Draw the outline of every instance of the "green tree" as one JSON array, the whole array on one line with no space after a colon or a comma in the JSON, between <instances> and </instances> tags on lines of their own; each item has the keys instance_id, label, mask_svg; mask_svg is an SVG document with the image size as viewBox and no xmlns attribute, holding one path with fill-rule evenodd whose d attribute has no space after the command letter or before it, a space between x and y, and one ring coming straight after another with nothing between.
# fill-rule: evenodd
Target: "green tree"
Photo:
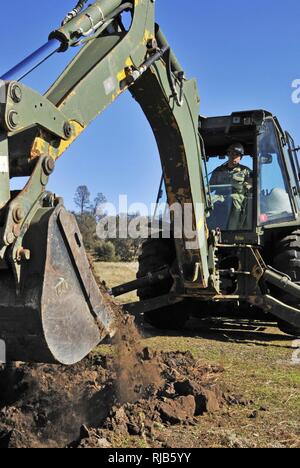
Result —
<instances>
[{"instance_id":1,"label":"green tree","mask_svg":"<svg viewBox=\"0 0 300 468\"><path fill-rule=\"evenodd\" d=\"M110 242L114 244L116 256L118 257L120 261L125 262L129 262L136 261L138 257L139 246L141 245L142 241L141 239L122 239L116 238L118 239L112 239Z\"/></svg>"},{"instance_id":2,"label":"green tree","mask_svg":"<svg viewBox=\"0 0 300 468\"><path fill-rule=\"evenodd\" d=\"M94 216L89 213L84 213L80 215L78 214L77 213L76 218L79 226L83 239L84 244L86 249L92 251L96 248L98 241L96 233L96 221L94 217Z\"/></svg>"},{"instance_id":3,"label":"green tree","mask_svg":"<svg viewBox=\"0 0 300 468\"><path fill-rule=\"evenodd\" d=\"M139 238L137 239L132 239L128 237L124 239L118 237L115 239L108 239L113 243L115 247L116 256L123 262L127 262L136 261L138 257L139 248L144 240ZM131 220L138 216L138 214L135 215L131 214L127 216L127 221L127 227ZM117 232L119 232L120 218L118 215L116 220L117 226Z\"/></svg>"},{"instance_id":4,"label":"green tree","mask_svg":"<svg viewBox=\"0 0 300 468\"><path fill-rule=\"evenodd\" d=\"M98 261L108 262L112 262L116 260L115 249L114 245L111 242L107 241L98 241L97 247L95 249L95 255Z\"/></svg>"}]
</instances>

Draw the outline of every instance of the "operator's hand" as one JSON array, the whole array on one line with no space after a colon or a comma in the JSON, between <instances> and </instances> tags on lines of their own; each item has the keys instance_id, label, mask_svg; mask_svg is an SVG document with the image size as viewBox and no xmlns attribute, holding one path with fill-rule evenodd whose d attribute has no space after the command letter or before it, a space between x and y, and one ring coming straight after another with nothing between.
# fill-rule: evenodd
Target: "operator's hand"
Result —
<instances>
[{"instance_id":1,"label":"operator's hand","mask_svg":"<svg viewBox=\"0 0 300 468\"><path fill-rule=\"evenodd\" d=\"M224 203L225 201L225 197L222 195L213 195L212 198L212 204L214 205L219 202L220 203Z\"/></svg>"},{"instance_id":2,"label":"operator's hand","mask_svg":"<svg viewBox=\"0 0 300 468\"><path fill-rule=\"evenodd\" d=\"M253 185L251 183L247 182L245 182L244 185L245 189L247 192L251 192L253 189Z\"/></svg>"}]
</instances>

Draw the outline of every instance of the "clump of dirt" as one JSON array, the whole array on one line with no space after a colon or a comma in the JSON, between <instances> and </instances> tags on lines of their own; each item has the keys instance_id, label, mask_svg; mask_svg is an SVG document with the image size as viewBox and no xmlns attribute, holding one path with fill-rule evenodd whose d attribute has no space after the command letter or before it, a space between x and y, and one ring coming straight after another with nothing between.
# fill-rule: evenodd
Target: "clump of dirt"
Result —
<instances>
[{"instance_id":1,"label":"clump of dirt","mask_svg":"<svg viewBox=\"0 0 300 468\"><path fill-rule=\"evenodd\" d=\"M132 362L131 369L122 374L111 357L91 356L78 365L68 368L61 366L35 365L21 365L10 377L10 392L0 395L0 447L24 448L35 447L109 447L115 436L141 436L151 445L155 440L162 425L195 424L195 418L205 412L217 412L225 401L220 384L222 369L217 367L203 367L196 362L190 353L156 353L147 347L137 353L138 366ZM141 369L149 372L155 379L146 378L141 374ZM134 382L139 384L133 387L133 379L139 374L143 380ZM7 382L7 375L2 373L0 380ZM124 392L120 387L122 381L128 387ZM151 374L155 362L157 373Z\"/></svg>"},{"instance_id":2,"label":"clump of dirt","mask_svg":"<svg viewBox=\"0 0 300 468\"><path fill-rule=\"evenodd\" d=\"M97 425L107 414L109 405L113 404L113 384L111 372L92 360L87 360L77 365L70 367L42 365L22 365L17 369L2 373L0 377L1 386L4 390L0 396L0 447L62 447L78 436L81 424Z\"/></svg>"},{"instance_id":3,"label":"clump of dirt","mask_svg":"<svg viewBox=\"0 0 300 468\"><path fill-rule=\"evenodd\" d=\"M146 363L150 360L156 362L160 377L159 381L153 382L151 388L148 387L147 399L143 396L134 403L118 403L113 405L108 415L99 428L85 429L81 437L70 446L75 447L102 447L109 446L112 440L116 437L140 436L148 446L159 445L159 436L162 426L183 425L195 425L198 421L197 417L207 413L213 413L220 410L225 403L225 394L222 389L221 377L223 369L219 367L202 367L189 352L183 353L156 353L145 347L139 357L142 363Z\"/></svg>"}]
</instances>

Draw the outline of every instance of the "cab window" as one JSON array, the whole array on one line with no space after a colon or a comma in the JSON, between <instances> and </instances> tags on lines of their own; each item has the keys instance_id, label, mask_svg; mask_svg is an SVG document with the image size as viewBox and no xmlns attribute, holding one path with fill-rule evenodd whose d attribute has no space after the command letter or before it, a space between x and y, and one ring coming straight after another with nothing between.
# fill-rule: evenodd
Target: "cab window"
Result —
<instances>
[{"instance_id":1,"label":"cab window","mask_svg":"<svg viewBox=\"0 0 300 468\"><path fill-rule=\"evenodd\" d=\"M241 172L235 171L226 171L227 158L223 156L215 155L208 158L208 184L211 196L212 208L208 221L209 229L219 229L223 231L246 231L252 229L253 209L253 157L249 155L244 156L241 162Z\"/></svg>"},{"instance_id":2,"label":"cab window","mask_svg":"<svg viewBox=\"0 0 300 468\"><path fill-rule=\"evenodd\" d=\"M289 186L288 181L285 176L286 172L282 157L281 150L276 129L272 120L265 120L258 137L258 156L259 190L259 197L260 195L259 206L260 210L259 215L259 221L261 225L274 224L272 223L287 221L291 220L294 216L289 190Z\"/></svg>"}]
</instances>

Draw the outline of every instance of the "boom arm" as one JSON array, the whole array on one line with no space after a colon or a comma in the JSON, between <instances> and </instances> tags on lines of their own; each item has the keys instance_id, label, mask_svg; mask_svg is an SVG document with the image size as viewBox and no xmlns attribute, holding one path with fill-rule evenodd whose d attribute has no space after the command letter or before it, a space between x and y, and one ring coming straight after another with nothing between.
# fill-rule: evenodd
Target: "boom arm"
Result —
<instances>
[{"instance_id":1,"label":"boom arm","mask_svg":"<svg viewBox=\"0 0 300 468\"><path fill-rule=\"evenodd\" d=\"M150 123L156 138L163 168L169 203L191 208L193 235L189 236L184 227L175 241L179 266L176 285L182 294L195 288L207 288L209 281L207 234L205 219L206 199L201 167L201 152L198 130L199 100L196 82L186 80L182 69L159 28L154 21L154 0L98 0L78 15L71 14L61 28L51 33L48 43L4 76L0 87L0 338L8 342L9 360L70 363L80 361L105 335L114 333L114 311L106 302L91 273L79 230L73 217L67 214L61 201L45 190L56 161L97 115L101 114L120 94L129 89L142 108ZM85 44L44 97L24 85L18 79L27 73L28 64L34 67L47 55L57 50L61 52L78 43ZM26 186L20 193L10 191L10 177L30 176ZM132 21L128 30L123 26L120 16L125 9L131 11Z\"/></svg>"},{"instance_id":2,"label":"boom arm","mask_svg":"<svg viewBox=\"0 0 300 468\"><path fill-rule=\"evenodd\" d=\"M64 50L91 32L91 24L98 27L96 31L44 97L40 96L20 83L6 82L6 103L3 122L5 129L10 132L8 136L10 171L10 177L30 174L39 159L46 155L55 162L97 115L101 114L120 94L129 88L141 106L151 125L158 144L170 204L179 203L183 206L192 205L193 226L197 232L197 238L177 240L178 245L184 243L178 250L180 267L183 279L187 284L200 283L206 288L208 283L207 247L205 223L205 189L198 182L203 180L201 168L201 152L198 135L199 98L195 81L186 81L181 67L154 20L154 2L150 0L139 0L124 3L120 0L99 0L58 30L51 33L50 39L61 42L61 50ZM2 239L2 247L10 245L9 240L15 240L14 223L7 219ZM132 22L128 31L124 31L117 21L121 12L126 9L132 11ZM2 189L2 207L8 202L8 185L6 181L6 190ZM194 241L194 248L190 250L186 248L187 241ZM23 192L19 197L32 196L29 190L26 196ZM32 208L28 202L25 215ZM16 99L15 94L21 94L21 100ZM46 186L41 184L41 191ZM14 215L9 209L9 216Z\"/></svg>"}]
</instances>

